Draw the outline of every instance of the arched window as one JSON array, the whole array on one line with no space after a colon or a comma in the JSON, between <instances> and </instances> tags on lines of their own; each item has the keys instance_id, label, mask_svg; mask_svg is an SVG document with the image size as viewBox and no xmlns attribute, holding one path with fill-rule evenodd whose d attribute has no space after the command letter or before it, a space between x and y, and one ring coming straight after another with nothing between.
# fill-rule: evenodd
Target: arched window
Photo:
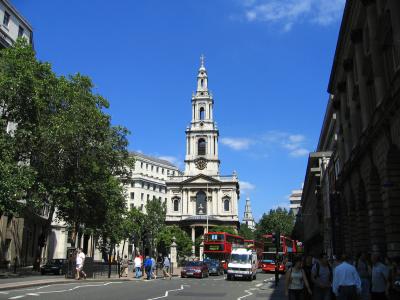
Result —
<instances>
[{"instance_id":1,"label":"arched window","mask_svg":"<svg viewBox=\"0 0 400 300\"><path fill-rule=\"evenodd\" d=\"M206 155L206 141L202 138L198 140L198 155Z\"/></svg>"},{"instance_id":2,"label":"arched window","mask_svg":"<svg viewBox=\"0 0 400 300\"><path fill-rule=\"evenodd\" d=\"M199 116L200 120L204 120L205 118L205 112L204 107L201 107L199 112Z\"/></svg>"},{"instance_id":3,"label":"arched window","mask_svg":"<svg viewBox=\"0 0 400 300\"><path fill-rule=\"evenodd\" d=\"M229 197L225 197L224 199L223 197L223 201L224 211L230 211L230 201Z\"/></svg>"},{"instance_id":4,"label":"arched window","mask_svg":"<svg viewBox=\"0 0 400 300\"><path fill-rule=\"evenodd\" d=\"M203 215L207 214L207 206L206 195L203 191L199 191L196 196L196 214L199 215Z\"/></svg>"},{"instance_id":5,"label":"arched window","mask_svg":"<svg viewBox=\"0 0 400 300\"><path fill-rule=\"evenodd\" d=\"M173 201L173 208L174 212L178 212L179 210L179 198L174 198Z\"/></svg>"},{"instance_id":6,"label":"arched window","mask_svg":"<svg viewBox=\"0 0 400 300\"><path fill-rule=\"evenodd\" d=\"M204 79L201 79L201 87L204 87Z\"/></svg>"}]
</instances>

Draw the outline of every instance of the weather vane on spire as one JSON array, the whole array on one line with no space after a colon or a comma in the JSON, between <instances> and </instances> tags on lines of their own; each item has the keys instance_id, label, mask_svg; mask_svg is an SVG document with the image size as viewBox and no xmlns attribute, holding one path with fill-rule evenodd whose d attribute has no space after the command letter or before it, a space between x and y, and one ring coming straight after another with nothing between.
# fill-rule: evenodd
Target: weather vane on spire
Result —
<instances>
[{"instance_id":1,"label":"weather vane on spire","mask_svg":"<svg viewBox=\"0 0 400 300\"><path fill-rule=\"evenodd\" d=\"M200 59L201 63L201 67L205 67L204 66L205 57L204 54L201 54Z\"/></svg>"}]
</instances>

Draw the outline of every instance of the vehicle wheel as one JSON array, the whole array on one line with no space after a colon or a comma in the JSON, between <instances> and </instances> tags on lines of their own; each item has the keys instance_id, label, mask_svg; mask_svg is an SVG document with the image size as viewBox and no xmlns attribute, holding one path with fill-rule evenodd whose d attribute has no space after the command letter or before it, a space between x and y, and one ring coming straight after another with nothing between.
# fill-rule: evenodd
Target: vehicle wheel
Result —
<instances>
[{"instance_id":1,"label":"vehicle wheel","mask_svg":"<svg viewBox=\"0 0 400 300\"><path fill-rule=\"evenodd\" d=\"M41 275L45 275L45 272L43 271L41 271Z\"/></svg>"},{"instance_id":2,"label":"vehicle wheel","mask_svg":"<svg viewBox=\"0 0 400 300\"><path fill-rule=\"evenodd\" d=\"M201 271L200 279L203 279L204 277L204 273L202 272Z\"/></svg>"},{"instance_id":3,"label":"vehicle wheel","mask_svg":"<svg viewBox=\"0 0 400 300\"><path fill-rule=\"evenodd\" d=\"M257 276L256 277L256 273L253 277L254 280L256 280Z\"/></svg>"}]
</instances>

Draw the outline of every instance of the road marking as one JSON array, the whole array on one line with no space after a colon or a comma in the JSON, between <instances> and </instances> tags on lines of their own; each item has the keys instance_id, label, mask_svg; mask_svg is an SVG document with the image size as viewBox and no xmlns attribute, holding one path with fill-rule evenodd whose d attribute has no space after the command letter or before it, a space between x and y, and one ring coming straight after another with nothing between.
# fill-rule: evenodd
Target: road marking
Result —
<instances>
[{"instance_id":1,"label":"road marking","mask_svg":"<svg viewBox=\"0 0 400 300\"><path fill-rule=\"evenodd\" d=\"M226 278L224 276L223 278L213 279L214 281L225 280Z\"/></svg>"},{"instance_id":2,"label":"road marking","mask_svg":"<svg viewBox=\"0 0 400 300\"><path fill-rule=\"evenodd\" d=\"M237 298L237 300L240 300L249 296L253 295L254 294L250 291L255 290L258 288L253 288L243 291L248 294Z\"/></svg>"},{"instance_id":3,"label":"road marking","mask_svg":"<svg viewBox=\"0 0 400 300\"><path fill-rule=\"evenodd\" d=\"M256 287L259 287L263 285L262 283L258 283L260 284L256 284Z\"/></svg>"},{"instance_id":4,"label":"road marking","mask_svg":"<svg viewBox=\"0 0 400 300\"><path fill-rule=\"evenodd\" d=\"M122 282L106 282L108 283L100 284L88 284L72 287L74 288L59 290L48 291L33 293L28 293L24 295L15 296L7 299L13 300L11 299L18 299L23 298L27 296L39 296L42 294L60 293L73 291L80 288L89 287L97 287L111 285L109 284L124 283Z\"/></svg>"},{"instance_id":5,"label":"road marking","mask_svg":"<svg viewBox=\"0 0 400 300\"><path fill-rule=\"evenodd\" d=\"M184 289L185 286L187 287L191 287L189 285L181 285L181 288L179 289L168 290L166 291L164 296L154 297L156 298L150 298L146 300L153 300L160 299L168 297L170 291L171 292L180 291Z\"/></svg>"}]
</instances>

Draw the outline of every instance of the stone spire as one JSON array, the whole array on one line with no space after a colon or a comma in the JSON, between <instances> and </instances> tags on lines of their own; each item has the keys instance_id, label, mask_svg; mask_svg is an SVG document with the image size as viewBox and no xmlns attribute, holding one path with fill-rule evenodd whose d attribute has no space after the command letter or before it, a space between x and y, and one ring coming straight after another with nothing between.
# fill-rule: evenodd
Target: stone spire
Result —
<instances>
[{"instance_id":1,"label":"stone spire","mask_svg":"<svg viewBox=\"0 0 400 300\"><path fill-rule=\"evenodd\" d=\"M245 208L243 222L244 223L251 229L254 230L255 228L255 222L252 214L251 207L250 199L248 196L246 199L246 203Z\"/></svg>"}]
</instances>

